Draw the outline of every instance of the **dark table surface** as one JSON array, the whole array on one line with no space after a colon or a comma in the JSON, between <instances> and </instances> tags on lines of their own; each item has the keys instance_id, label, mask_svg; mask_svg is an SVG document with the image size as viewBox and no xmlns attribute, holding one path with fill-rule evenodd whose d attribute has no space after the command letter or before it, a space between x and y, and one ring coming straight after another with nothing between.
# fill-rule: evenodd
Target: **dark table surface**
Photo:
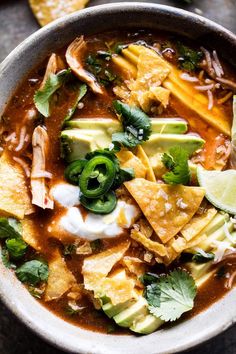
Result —
<instances>
[{"instance_id":1,"label":"dark table surface","mask_svg":"<svg viewBox=\"0 0 236 354\"><path fill-rule=\"evenodd\" d=\"M0 0L0 62L6 57L9 52L28 36L39 28L39 27L28 7L27 0ZM62 351L54 348L43 341L39 338L14 317L8 309L0 302L0 354L62 354ZM181 6L181 0L161 0L155 2L163 4L182 7L194 12L201 12L206 17L215 21L236 33L236 0L193 0L192 5L185 5ZM195 349L188 352L188 354L205 354L209 353L214 354L236 354L236 324L224 333ZM115 1L91 0L90 5L114 2Z\"/></svg>"}]
</instances>

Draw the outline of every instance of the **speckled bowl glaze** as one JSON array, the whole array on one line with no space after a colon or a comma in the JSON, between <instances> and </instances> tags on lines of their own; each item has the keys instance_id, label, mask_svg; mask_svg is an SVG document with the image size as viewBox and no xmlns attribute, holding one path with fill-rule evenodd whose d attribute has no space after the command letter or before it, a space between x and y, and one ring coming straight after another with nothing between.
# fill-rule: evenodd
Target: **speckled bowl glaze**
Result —
<instances>
[{"instance_id":1,"label":"speckled bowl glaze","mask_svg":"<svg viewBox=\"0 0 236 354\"><path fill-rule=\"evenodd\" d=\"M146 28L171 31L198 40L206 46L214 47L223 56L234 64L236 56L236 36L220 26L204 18L179 9L148 3L119 3L89 8L66 17L55 22L34 33L13 51L0 66L0 114L2 114L6 106L16 89L29 72L49 54L73 40L78 34L93 34L103 31L124 28ZM236 308L235 303L236 289L206 310L190 320L181 322L172 327L160 330L147 336L137 336L131 335L117 336L91 332L72 325L55 316L38 303L25 289L10 271L6 270L0 262L0 296L9 309L30 328L43 338L59 348L72 353L109 354L154 354L174 353L185 350L206 341L224 330L236 321Z\"/></svg>"}]
</instances>

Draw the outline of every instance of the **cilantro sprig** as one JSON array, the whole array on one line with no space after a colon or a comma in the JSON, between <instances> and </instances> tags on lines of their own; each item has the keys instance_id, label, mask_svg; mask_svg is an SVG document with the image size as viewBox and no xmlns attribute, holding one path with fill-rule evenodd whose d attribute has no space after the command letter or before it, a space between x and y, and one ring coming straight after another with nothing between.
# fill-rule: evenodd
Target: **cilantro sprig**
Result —
<instances>
[{"instance_id":1,"label":"cilantro sprig","mask_svg":"<svg viewBox=\"0 0 236 354\"><path fill-rule=\"evenodd\" d=\"M186 46L179 42L178 41L177 46L179 56L178 60L181 68L187 71L197 71L195 70L199 68L199 65L203 57L203 53L201 51L197 51L190 48Z\"/></svg>"},{"instance_id":2,"label":"cilantro sprig","mask_svg":"<svg viewBox=\"0 0 236 354\"><path fill-rule=\"evenodd\" d=\"M120 132L112 134L112 140L113 144L120 146L121 145L130 148L132 148L140 144L144 141L148 140L151 133L151 122L149 118L142 110L137 107L130 106L118 100L114 101L113 105L117 114L120 118L123 126L124 132Z\"/></svg>"},{"instance_id":3,"label":"cilantro sprig","mask_svg":"<svg viewBox=\"0 0 236 354\"><path fill-rule=\"evenodd\" d=\"M71 74L71 70L69 69L65 69L56 74L50 74L46 82L44 87L36 92L34 96L34 102L37 109L44 117L49 117L50 115L50 103L53 95L64 83L67 77Z\"/></svg>"},{"instance_id":4,"label":"cilantro sprig","mask_svg":"<svg viewBox=\"0 0 236 354\"><path fill-rule=\"evenodd\" d=\"M188 185L190 178L190 172L188 164L188 156L189 158L188 152L184 149L178 146L169 149L169 152L162 155L162 161L166 168L171 171L166 173L162 176L163 180L168 184L170 184L174 185L179 184Z\"/></svg>"},{"instance_id":5,"label":"cilantro sprig","mask_svg":"<svg viewBox=\"0 0 236 354\"><path fill-rule=\"evenodd\" d=\"M179 269L173 271L168 275L163 276L159 277L156 281L151 284L147 285L145 291L144 295L147 300L149 307L149 311L155 316L165 321L174 321L181 317L182 314L192 309L194 305L194 299L196 295L196 286L194 281L192 277L185 271Z\"/></svg>"}]
</instances>

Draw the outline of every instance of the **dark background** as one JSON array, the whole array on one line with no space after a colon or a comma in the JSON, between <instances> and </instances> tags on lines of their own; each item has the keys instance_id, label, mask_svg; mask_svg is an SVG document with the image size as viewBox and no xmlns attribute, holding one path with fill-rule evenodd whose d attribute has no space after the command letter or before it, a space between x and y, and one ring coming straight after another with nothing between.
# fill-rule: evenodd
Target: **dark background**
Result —
<instances>
[{"instance_id":1,"label":"dark background","mask_svg":"<svg viewBox=\"0 0 236 354\"><path fill-rule=\"evenodd\" d=\"M9 52L28 36L39 28L39 27L28 7L27 0L0 0L0 62L6 57ZM63 352L52 347L40 339L15 318L7 308L0 302L0 354L63 354ZM202 11L203 16L213 20L224 26L236 34L236 0L193 0L192 5L186 5L180 0L162 0L160 1L152 1L157 3L181 7L194 12ZM224 333L195 349L188 352L188 354L205 354L209 353L214 354L236 354L236 324ZM114 1L92 0L89 5L94 5L113 2ZM186 332L182 335L188 335Z\"/></svg>"}]
</instances>

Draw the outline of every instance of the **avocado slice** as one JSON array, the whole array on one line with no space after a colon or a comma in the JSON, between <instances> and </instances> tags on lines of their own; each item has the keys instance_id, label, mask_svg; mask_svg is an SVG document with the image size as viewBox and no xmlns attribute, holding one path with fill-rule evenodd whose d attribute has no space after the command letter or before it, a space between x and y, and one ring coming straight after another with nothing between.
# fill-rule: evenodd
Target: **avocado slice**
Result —
<instances>
[{"instance_id":1,"label":"avocado slice","mask_svg":"<svg viewBox=\"0 0 236 354\"><path fill-rule=\"evenodd\" d=\"M197 246L207 252L212 248L211 245L214 241L221 241L225 239L226 237L225 232L224 225L217 230L210 234L205 241L202 242ZM226 224L229 232L232 232L234 228L234 226L232 222L229 222Z\"/></svg>"},{"instance_id":2,"label":"avocado slice","mask_svg":"<svg viewBox=\"0 0 236 354\"><path fill-rule=\"evenodd\" d=\"M70 128L71 129L82 129L95 130L93 129L104 131L107 135L111 136L114 132L118 132L122 131L122 126L119 120L118 119L108 118L76 118L78 119L73 119L67 122L66 127Z\"/></svg>"},{"instance_id":3,"label":"avocado slice","mask_svg":"<svg viewBox=\"0 0 236 354\"><path fill-rule=\"evenodd\" d=\"M66 127L70 129L96 129L103 130L107 134L111 136L114 132L118 132L122 131L122 127L121 123L118 119L108 118L77 118L71 120L66 123ZM181 118L151 118L152 128L152 133L171 134L182 134L186 133L188 129L188 125L186 121Z\"/></svg>"},{"instance_id":4,"label":"avocado slice","mask_svg":"<svg viewBox=\"0 0 236 354\"><path fill-rule=\"evenodd\" d=\"M136 321L138 317L140 317L144 316L148 314L147 305L147 301L141 295L137 302L128 308L122 311L113 317L114 320L119 326L124 327L131 327L134 321Z\"/></svg>"},{"instance_id":5,"label":"avocado slice","mask_svg":"<svg viewBox=\"0 0 236 354\"><path fill-rule=\"evenodd\" d=\"M179 146L187 150L190 156L196 151L202 147L205 141L200 137L195 135L187 134L183 135L179 134L161 134L155 133L150 136L149 140L143 143L142 146L148 157L152 156L159 152L162 153L167 152L171 147L175 146Z\"/></svg>"},{"instance_id":6,"label":"avocado slice","mask_svg":"<svg viewBox=\"0 0 236 354\"><path fill-rule=\"evenodd\" d=\"M84 158L87 153L97 149L102 149L109 146L110 142L110 138L100 130L91 130L88 136L88 131L84 132L78 129L71 129L69 130L63 130L61 133L61 142L62 156L69 162L73 161L77 159Z\"/></svg>"},{"instance_id":7,"label":"avocado slice","mask_svg":"<svg viewBox=\"0 0 236 354\"><path fill-rule=\"evenodd\" d=\"M136 322L134 322L130 329L131 330L134 332L142 334L149 334L153 332L161 326L164 322L164 321L150 314L145 316Z\"/></svg>"},{"instance_id":8,"label":"avocado slice","mask_svg":"<svg viewBox=\"0 0 236 354\"><path fill-rule=\"evenodd\" d=\"M212 265L212 261L209 262L201 264L198 264L194 262L190 262L186 264L187 267L191 274L195 281L196 280L200 278L206 274L211 267Z\"/></svg>"},{"instance_id":9,"label":"avocado slice","mask_svg":"<svg viewBox=\"0 0 236 354\"><path fill-rule=\"evenodd\" d=\"M222 226L223 226L225 222L229 221L229 214L225 213L217 213L213 219L202 231L202 233L209 235L216 231Z\"/></svg>"},{"instance_id":10,"label":"avocado slice","mask_svg":"<svg viewBox=\"0 0 236 354\"><path fill-rule=\"evenodd\" d=\"M125 310L129 307L133 305L133 304L138 301L135 299L131 299L127 301L126 302L115 305L114 305L110 302L109 302L102 306L102 308L106 315L110 318L111 318L115 316L119 313Z\"/></svg>"}]
</instances>

